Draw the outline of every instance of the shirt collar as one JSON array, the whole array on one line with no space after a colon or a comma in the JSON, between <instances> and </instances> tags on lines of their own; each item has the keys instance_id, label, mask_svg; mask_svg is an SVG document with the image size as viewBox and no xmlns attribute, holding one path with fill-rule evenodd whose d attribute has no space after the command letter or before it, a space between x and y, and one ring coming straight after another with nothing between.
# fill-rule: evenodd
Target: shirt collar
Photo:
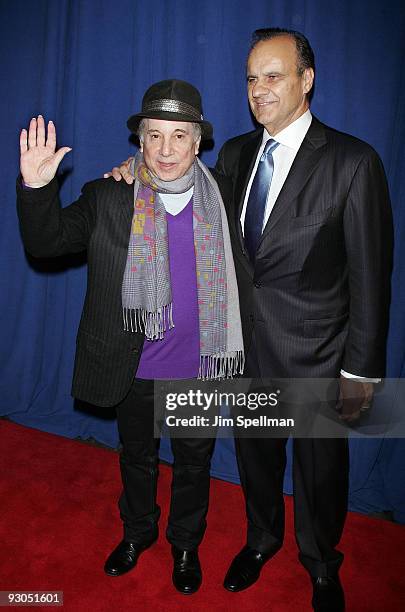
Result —
<instances>
[{"instance_id":1,"label":"shirt collar","mask_svg":"<svg viewBox=\"0 0 405 612\"><path fill-rule=\"evenodd\" d=\"M281 144L286 146L298 152L298 150L302 143L303 139L304 139L312 121L312 115L309 108L305 113L281 131L273 138L264 128L262 142L263 146L270 138L272 138Z\"/></svg>"}]
</instances>

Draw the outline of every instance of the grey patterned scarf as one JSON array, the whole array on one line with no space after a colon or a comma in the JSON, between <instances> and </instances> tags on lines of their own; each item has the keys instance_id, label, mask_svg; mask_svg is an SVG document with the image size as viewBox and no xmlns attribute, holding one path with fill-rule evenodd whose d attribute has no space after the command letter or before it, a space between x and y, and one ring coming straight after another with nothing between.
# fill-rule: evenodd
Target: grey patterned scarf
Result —
<instances>
[{"instance_id":1,"label":"grey patterned scarf","mask_svg":"<svg viewBox=\"0 0 405 612\"><path fill-rule=\"evenodd\" d=\"M197 158L186 175L174 181L163 181L151 175L140 152L135 159L132 170L135 179L134 190L134 212L122 289L122 298L124 325L125 331L143 331L148 341L162 339L166 330L174 326L172 315L172 302L166 216L166 212L159 193L182 193L194 186L193 199L193 226L196 260L200 339L200 359L199 378L210 379L229 377L243 372L244 355L237 286L225 208L217 184L205 165Z\"/></svg>"}]
</instances>

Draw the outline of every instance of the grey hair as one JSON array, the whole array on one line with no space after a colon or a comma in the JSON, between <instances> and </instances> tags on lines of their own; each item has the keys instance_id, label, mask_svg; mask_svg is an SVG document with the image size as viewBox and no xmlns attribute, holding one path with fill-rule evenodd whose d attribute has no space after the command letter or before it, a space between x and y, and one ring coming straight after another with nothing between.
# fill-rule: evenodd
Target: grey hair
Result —
<instances>
[{"instance_id":1,"label":"grey hair","mask_svg":"<svg viewBox=\"0 0 405 612\"><path fill-rule=\"evenodd\" d=\"M144 141L144 135L147 124L148 118L142 118L140 122L137 130L137 134L141 143L145 142ZM195 142L200 138L202 134L201 125L198 123L194 122L190 122L192 125L194 132L194 142Z\"/></svg>"}]
</instances>

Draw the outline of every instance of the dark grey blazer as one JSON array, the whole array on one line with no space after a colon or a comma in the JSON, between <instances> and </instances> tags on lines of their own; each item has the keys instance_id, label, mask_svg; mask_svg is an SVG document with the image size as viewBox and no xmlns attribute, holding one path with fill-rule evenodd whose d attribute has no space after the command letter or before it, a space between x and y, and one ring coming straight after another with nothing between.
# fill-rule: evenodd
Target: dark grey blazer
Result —
<instances>
[{"instance_id":1,"label":"dark grey blazer","mask_svg":"<svg viewBox=\"0 0 405 612\"><path fill-rule=\"evenodd\" d=\"M99 406L114 406L126 396L136 373L144 340L143 334L124 332L123 327L121 292L133 212L133 186L127 185L124 181L116 182L112 179L101 179L86 184L78 200L66 208L60 208L57 178L41 189L26 190L22 188L21 181L17 180L17 207L24 246L34 257L50 257L87 250L88 274L86 295L78 333L72 391L74 397ZM213 171L225 203L229 206L232 188L229 180Z\"/></svg>"},{"instance_id":2,"label":"dark grey blazer","mask_svg":"<svg viewBox=\"0 0 405 612\"><path fill-rule=\"evenodd\" d=\"M241 309L246 351L249 346L254 328L259 366L263 377L336 377L341 368L351 373L369 377L382 377L385 371L385 350L389 308L393 234L391 210L385 174L379 157L369 145L353 137L329 128L314 118L296 157L264 230L253 267L244 248L240 222L240 214L248 182L262 138L263 128L230 140L221 148L216 169L232 179L234 187L233 203L228 213L241 301Z\"/></svg>"}]
</instances>

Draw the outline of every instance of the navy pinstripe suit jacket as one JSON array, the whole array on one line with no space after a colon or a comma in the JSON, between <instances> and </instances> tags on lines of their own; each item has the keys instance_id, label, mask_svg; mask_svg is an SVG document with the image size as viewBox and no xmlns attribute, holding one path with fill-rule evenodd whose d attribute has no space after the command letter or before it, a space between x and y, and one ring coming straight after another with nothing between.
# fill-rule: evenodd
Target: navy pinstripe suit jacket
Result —
<instances>
[{"instance_id":1,"label":"navy pinstripe suit jacket","mask_svg":"<svg viewBox=\"0 0 405 612\"><path fill-rule=\"evenodd\" d=\"M267 377L337 377L341 368L351 373L368 377L383 377L385 370L385 355L390 295L390 279L392 263L392 217L385 173L380 159L371 146L353 137L329 128L314 118L295 159L264 230L253 267L244 248L240 222L240 214L248 182L262 138L262 128L227 141L220 152L216 169L233 180L234 196L229 212L229 221L241 300L241 310L246 351L249 346L254 329L256 352L261 374Z\"/></svg>"}]
</instances>

